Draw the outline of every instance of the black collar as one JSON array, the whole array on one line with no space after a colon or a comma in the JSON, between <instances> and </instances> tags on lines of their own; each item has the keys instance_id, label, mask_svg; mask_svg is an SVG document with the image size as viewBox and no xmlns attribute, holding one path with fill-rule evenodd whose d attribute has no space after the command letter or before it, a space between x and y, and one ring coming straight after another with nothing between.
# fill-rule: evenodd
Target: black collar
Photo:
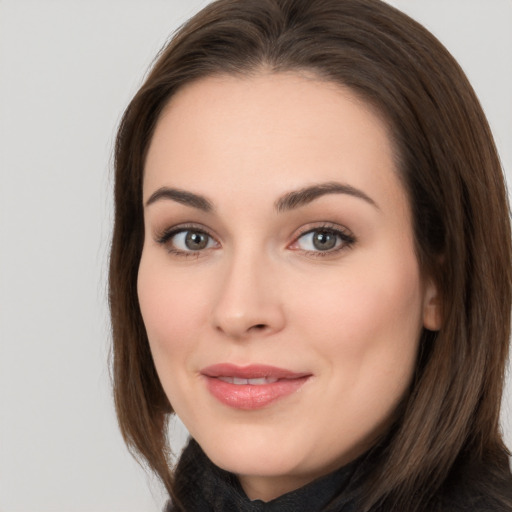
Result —
<instances>
[{"instance_id":1,"label":"black collar","mask_svg":"<svg viewBox=\"0 0 512 512\"><path fill-rule=\"evenodd\" d=\"M361 480L361 464L366 455L326 476L320 478L301 488L281 496L269 502L257 500L251 501L241 487L236 476L217 467L207 457L197 443L192 438L181 456L176 472L175 483L179 498L186 512L224 512L228 511L253 512L352 512L356 511L355 498L357 489ZM171 512L178 510L169 504L166 511Z\"/></svg>"}]
</instances>

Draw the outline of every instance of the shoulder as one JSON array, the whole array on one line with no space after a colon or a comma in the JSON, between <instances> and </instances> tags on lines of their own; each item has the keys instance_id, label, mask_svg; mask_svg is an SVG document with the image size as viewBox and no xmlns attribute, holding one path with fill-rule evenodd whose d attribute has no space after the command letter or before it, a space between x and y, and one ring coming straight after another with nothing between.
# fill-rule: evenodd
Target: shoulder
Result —
<instances>
[{"instance_id":1,"label":"shoulder","mask_svg":"<svg viewBox=\"0 0 512 512\"><path fill-rule=\"evenodd\" d=\"M435 501L434 510L441 512L461 512L465 511L478 512L512 512L512 475L509 468L499 470L481 465L475 472L476 467L468 468L459 468L445 483Z\"/></svg>"},{"instance_id":2,"label":"shoulder","mask_svg":"<svg viewBox=\"0 0 512 512\"><path fill-rule=\"evenodd\" d=\"M458 491L443 495L436 503L435 510L441 512L512 512L512 501L508 500L508 504L504 500L497 496L464 490L463 492Z\"/></svg>"}]
</instances>

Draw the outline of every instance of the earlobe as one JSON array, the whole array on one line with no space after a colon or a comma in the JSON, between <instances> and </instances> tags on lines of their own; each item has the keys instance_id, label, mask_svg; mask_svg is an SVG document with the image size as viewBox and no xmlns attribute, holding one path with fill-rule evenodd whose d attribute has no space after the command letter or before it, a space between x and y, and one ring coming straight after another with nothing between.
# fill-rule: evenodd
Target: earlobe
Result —
<instances>
[{"instance_id":1,"label":"earlobe","mask_svg":"<svg viewBox=\"0 0 512 512\"><path fill-rule=\"evenodd\" d=\"M436 285L431 281L429 279L425 291L425 297L423 309L423 327L432 331L437 331L441 329L442 323L442 309L441 298Z\"/></svg>"}]
</instances>

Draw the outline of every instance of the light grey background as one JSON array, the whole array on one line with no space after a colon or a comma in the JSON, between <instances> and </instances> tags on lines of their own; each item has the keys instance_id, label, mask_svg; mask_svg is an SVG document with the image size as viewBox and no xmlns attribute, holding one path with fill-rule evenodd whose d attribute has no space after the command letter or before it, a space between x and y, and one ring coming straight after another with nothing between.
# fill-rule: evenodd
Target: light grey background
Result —
<instances>
[{"instance_id":1,"label":"light grey background","mask_svg":"<svg viewBox=\"0 0 512 512\"><path fill-rule=\"evenodd\" d=\"M154 55L175 28L207 2L198 0L0 0L0 512L122 512L160 511L165 498L160 487L128 455L117 430L111 397L107 362L109 330L106 300L106 270L111 221L111 156L114 133L124 107L135 92ZM436 34L460 61L480 97L494 131L505 169L512 173L512 2L508 0L397 0L392 2L426 25ZM502 422L508 445L512 447L512 396L510 378ZM186 433L174 425L174 435L182 440Z\"/></svg>"}]
</instances>

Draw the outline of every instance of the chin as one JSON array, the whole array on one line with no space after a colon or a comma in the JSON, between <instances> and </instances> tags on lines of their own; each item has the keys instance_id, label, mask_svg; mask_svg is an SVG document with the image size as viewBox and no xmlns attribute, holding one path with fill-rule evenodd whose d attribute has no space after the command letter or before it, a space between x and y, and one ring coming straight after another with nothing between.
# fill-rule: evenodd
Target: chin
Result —
<instances>
[{"instance_id":1,"label":"chin","mask_svg":"<svg viewBox=\"0 0 512 512\"><path fill-rule=\"evenodd\" d=\"M283 443L283 436L274 434L267 436L263 432L250 429L246 432L241 432L243 428L236 432L224 432L219 435L194 437L211 461L219 467L234 474L243 475L277 476L295 473L301 468L309 457L298 449L299 444L289 437Z\"/></svg>"}]
</instances>

